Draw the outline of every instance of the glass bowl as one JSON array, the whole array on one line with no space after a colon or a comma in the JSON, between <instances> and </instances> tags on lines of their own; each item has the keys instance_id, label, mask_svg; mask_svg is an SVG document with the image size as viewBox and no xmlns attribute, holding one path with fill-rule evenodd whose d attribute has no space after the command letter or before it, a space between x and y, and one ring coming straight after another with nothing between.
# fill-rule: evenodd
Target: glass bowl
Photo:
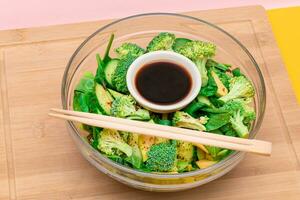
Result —
<instances>
[{"instance_id":1,"label":"glass bowl","mask_svg":"<svg viewBox=\"0 0 300 200\"><path fill-rule=\"evenodd\" d=\"M241 68L242 72L248 76L252 81L256 91L253 103L257 114L257 119L253 122L250 133L250 138L254 138L258 132L264 116L266 96L265 91L265 86L262 74L255 60L249 52L238 40L222 29L214 25L203 20L188 16L176 14L164 13L151 13L132 16L115 21L99 29L85 40L77 49L72 56L68 64L63 77L61 94L62 96L62 104L64 109L72 109L73 92L76 85L85 71L90 71L95 72L97 67L95 55L99 53L103 55L109 38L112 33L116 36L113 44L112 49L125 42L132 42L144 47L156 35L160 32L172 32L178 37L183 37L213 42L217 45L217 51L215 59L224 63L228 63ZM107 158L91 147L85 138L87 134L79 129L79 124L71 122L67 122L68 130L83 156L93 165L102 172L122 183L135 188L151 191L176 191L188 189L202 185L222 176L231 170L243 159L245 154L242 152L235 152L223 160L216 164L205 169L200 169L195 171L176 174L158 173L148 173L139 171L119 164ZM114 52L110 51L113 57Z\"/></svg>"}]
</instances>

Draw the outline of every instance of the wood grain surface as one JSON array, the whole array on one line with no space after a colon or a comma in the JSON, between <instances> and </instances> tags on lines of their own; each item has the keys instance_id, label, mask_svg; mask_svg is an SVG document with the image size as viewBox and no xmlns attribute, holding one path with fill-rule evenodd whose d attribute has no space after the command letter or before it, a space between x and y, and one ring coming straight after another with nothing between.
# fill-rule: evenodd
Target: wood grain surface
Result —
<instances>
[{"instance_id":1,"label":"wood grain surface","mask_svg":"<svg viewBox=\"0 0 300 200\"><path fill-rule=\"evenodd\" d=\"M98 171L85 160L79 153L66 130L64 122L47 116L50 107L60 107L60 87L62 75L68 60L75 49L85 38L99 27L112 20L37 28L5 31L0 32L0 159L0 199L40 199L57 199L61 200L72 199L82 200L101 199L191 199L221 200L230 199L262 199L266 200L293 199L300 199L300 110L292 90L263 7L254 6L228 9L193 12L188 14L217 24L239 39L250 51L261 67L267 86L267 105L265 119L257 138L273 142L273 152L271 157L264 157L253 155L249 155L233 170L222 178L200 187L188 191L173 193L153 193L135 190L115 181Z\"/></svg>"}]
</instances>

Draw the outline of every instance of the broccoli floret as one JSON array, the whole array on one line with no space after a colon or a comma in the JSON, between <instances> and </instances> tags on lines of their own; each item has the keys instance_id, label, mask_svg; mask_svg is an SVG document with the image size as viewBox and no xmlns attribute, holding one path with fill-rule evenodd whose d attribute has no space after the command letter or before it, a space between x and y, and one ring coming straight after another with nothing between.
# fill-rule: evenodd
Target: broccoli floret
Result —
<instances>
[{"instance_id":1,"label":"broccoli floret","mask_svg":"<svg viewBox=\"0 0 300 200\"><path fill-rule=\"evenodd\" d=\"M175 52L184 45L185 45L185 43L192 41L192 40L185 38L176 38L172 46L173 51L175 51Z\"/></svg>"},{"instance_id":2,"label":"broccoli floret","mask_svg":"<svg viewBox=\"0 0 300 200\"><path fill-rule=\"evenodd\" d=\"M247 100L241 99L233 99L225 104L219 109L221 109L225 110L229 112L233 112L239 110L240 110L242 115L250 120L254 120L256 117L256 115L253 107L251 107L248 105L251 101L251 99L245 99Z\"/></svg>"},{"instance_id":3,"label":"broccoli floret","mask_svg":"<svg viewBox=\"0 0 300 200\"><path fill-rule=\"evenodd\" d=\"M241 110L242 114L246 117L247 116L252 117L250 118L255 119L255 112L253 108L247 105L251 102L251 99L246 99L236 98L225 103L225 104L218 108L205 108L204 111L212 113L232 113L238 110Z\"/></svg>"},{"instance_id":4,"label":"broccoli floret","mask_svg":"<svg viewBox=\"0 0 300 200\"><path fill-rule=\"evenodd\" d=\"M190 41L192 42L187 42L180 48L176 49L176 52L181 54L190 59L196 64L201 75L202 83L202 87L206 86L208 82L208 78L207 74L206 63L208 59L215 55L216 47L214 44L208 42L200 41Z\"/></svg>"},{"instance_id":5,"label":"broccoli floret","mask_svg":"<svg viewBox=\"0 0 300 200\"><path fill-rule=\"evenodd\" d=\"M120 60L116 69L112 76L112 84L116 89L119 93L120 92L128 94L129 92L127 87L126 78L127 73L128 69L132 63L136 58L136 57L129 54L127 56L121 59Z\"/></svg>"},{"instance_id":6,"label":"broccoli floret","mask_svg":"<svg viewBox=\"0 0 300 200\"><path fill-rule=\"evenodd\" d=\"M130 54L135 57L138 57L144 54L145 52L145 50L137 45L132 43L123 43L121 46L116 49L115 50L119 57L120 58L126 57L129 53Z\"/></svg>"},{"instance_id":7,"label":"broccoli floret","mask_svg":"<svg viewBox=\"0 0 300 200\"><path fill-rule=\"evenodd\" d=\"M236 131L239 136L239 137L244 138L248 138L249 134L249 130L248 130L247 126L245 126L243 122L244 118L244 116L242 115L240 110L237 110L237 111L233 113L233 115L230 119L231 124L233 129Z\"/></svg>"},{"instance_id":8,"label":"broccoli floret","mask_svg":"<svg viewBox=\"0 0 300 200\"><path fill-rule=\"evenodd\" d=\"M176 165L176 154L177 156L176 142L174 141L170 141L172 142L161 143L153 145L151 147L147 154L148 158L146 162L146 167L152 171L165 172L169 171L173 171Z\"/></svg>"},{"instance_id":9,"label":"broccoli floret","mask_svg":"<svg viewBox=\"0 0 300 200\"><path fill-rule=\"evenodd\" d=\"M150 119L150 115L149 111L141 108L139 108L136 106L136 102L132 96L128 95L124 95L122 96L117 98L113 101L111 111L112 116L123 118L138 120L148 120Z\"/></svg>"},{"instance_id":10,"label":"broccoli floret","mask_svg":"<svg viewBox=\"0 0 300 200\"><path fill-rule=\"evenodd\" d=\"M173 120L172 119L173 126L174 126L191 129L203 131L206 130L206 129L201 122L203 122L203 119L196 119L191 116L187 113L180 111L178 111L174 113Z\"/></svg>"},{"instance_id":11,"label":"broccoli floret","mask_svg":"<svg viewBox=\"0 0 300 200\"><path fill-rule=\"evenodd\" d=\"M224 103L225 103L233 99L238 98L250 98L254 96L255 92L252 84L246 77L242 76L237 76L239 77L233 77L230 81L229 89L230 89L227 95L223 96L218 99Z\"/></svg>"},{"instance_id":12,"label":"broccoli floret","mask_svg":"<svg viewBox=\"0 0 300 200\"><path fill-rule=\"evenodd\" d=\"M152 52L150 51L167 50L172 50L172 46L175 40L175 35L171 33L165 32L161 32L163 33L160 33L151 40L147 47L147 51Z\"/></svg>"},{"instance_id":13,"label":"broccoli floret","mask_svg":"<svg viewBox=\"0 0 300 200\"><path fill-rule=\"evenodd\" d=\"M120 155L124 153L125 154L129 157L132 155L132 147L127 144L122 138L118 131L111 129L103 129L101 133L100 132L98 148L99 150L107 155Z\"/></svg>"}]
</instances>

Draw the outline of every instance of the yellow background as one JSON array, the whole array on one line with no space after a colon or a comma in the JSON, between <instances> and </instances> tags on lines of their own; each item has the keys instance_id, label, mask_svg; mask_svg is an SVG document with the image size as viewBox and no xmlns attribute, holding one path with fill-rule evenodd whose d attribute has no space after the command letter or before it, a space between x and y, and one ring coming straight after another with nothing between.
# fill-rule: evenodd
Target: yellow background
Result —
<instances>
[{"instance_id":1,"label":"yellow background","mask_svg":"<svg viewBox=\"0 0 300 200\"><path fill-rule=\"evenodd\" d=\"M287 70L294 90L297 97L299 104L300 102L300 7L294 7L290 8L275 9L267 11L270 21L277 43L279 47Z\"/></svg>"}]
</instances>

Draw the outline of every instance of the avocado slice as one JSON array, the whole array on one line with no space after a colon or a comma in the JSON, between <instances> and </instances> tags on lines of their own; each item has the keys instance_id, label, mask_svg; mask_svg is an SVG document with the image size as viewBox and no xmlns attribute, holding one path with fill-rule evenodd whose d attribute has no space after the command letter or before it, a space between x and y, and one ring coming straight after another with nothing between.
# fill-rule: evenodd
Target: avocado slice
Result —
<instances>
[{"instance_id":1,"label":"avocado slice","mask_svg":"<svg viewBox=\"0 0 300 200\"><path fill-rule=\"evenodd\" d=\"M201 169L207 168L215 164L216 163L218 163L216 161L202 160L198 160L200 161L196 161L196 165Z\"/></svg>"},{"instance_id":2,"label":"avocado slice","mask_svg":"<svg viewBox=\"0 0 300 200\"><path fill-rule=\"evenodd\" d=\"M142 154L143 162L144 162L148 159L148 155L147 154L153 144L155 144L155 138L156 140L155 136L149 136L143 135L139 135L138 141L138 145L140 149Z\"/></svg>"},{"instance_id":3,"label":"avocado slice","mask_svg":"<svg viewBox=\"0 0 300 200\"><path fill-rule=\"evenodd\" d=\"M133 147L136 146L138 146L139 136L138 134L134 133L129 133L128 142L129 145Z\"/></svg>"},{"instance_id":4,"label":"avocado slice","mask_svg":"<svg viewBox=\"0 0 300 200\"><path fill-rule=\"evenodd\" d=\"M107 90L101 85L97 83L96 83L95 87L95 91L97 99L101 108L103 112L103 114L110 115L111 113L111 106L114 99L113 98Z\"/></svg>"},{"instance_id":5,"label":"avocado slice","mask_svg":"<svg viewBox=\"0 0 300 200\"><path fill-rule=\"evenodd\" d=\"M206 153L204 151L197 147L197 156L198 160L202 160L205 159Z\"/></svg>"},{"instance_id":6,"label":"avocado slice","mask_svg":"<svg viewBox=\"0 0 300 200\"><path fill-rule=\"evenodd\" d=\"M193 144L196 146L206 153L209 153L205 146L201 144Z\"/></svg>"},{"instance_id":7,"label":"avocado slice","mask_svg":"<svg viewBox=\"0 0 300 200\"><path fill-rule=\"evenodd\" d=\"M188 142L181 141L177 141L177 159L180 161L192 162L194 154L195 149L193 144Z\"/></svg>"},{"instance_id":8,"label":"avocado slice","mask_svg":"<svg viewBox=\"0 0 300 200\"><path fill-rule=\"evenodd\" d=\"M225 96L228 92L228 90L224 85L218 76L214 71L211 71L211 73L212 77L213 77L218 89L217 88L216 96L220 97Z\"/></svg>"}]
</instances>

